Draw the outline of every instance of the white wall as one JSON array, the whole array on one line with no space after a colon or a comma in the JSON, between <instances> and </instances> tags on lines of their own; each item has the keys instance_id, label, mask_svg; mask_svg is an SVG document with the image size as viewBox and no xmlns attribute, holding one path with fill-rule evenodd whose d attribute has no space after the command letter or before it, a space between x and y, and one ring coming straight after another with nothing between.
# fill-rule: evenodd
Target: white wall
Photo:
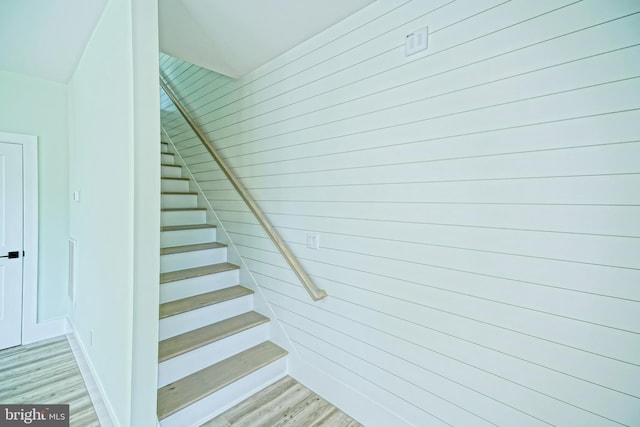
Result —
<instances>
[{"instance_id":1,"label":"white wall","mask_svg":"<svg viewBox=\"0 0 640 427\"><path fill-rule=\"evenodd\" d=\"M78 240L78 258L76 303L70 318L116 425L156 425L155 412L159 268L158 263L159 243L159 148L158 91L152 75L157 68L157 37L154 45L142 32L152 29L157 20L153 2L139 2L134 10L130 0L111 0L107 5L69 85L70 129L70 188L80 192L80 202L72 202L70 212L70 235ZM148 226L140 225L143 217L148 217ZM147 113L140 112L143 107L151 108ZM147 258L140 259L143 249Z\"/></svg>"},{"instance_id":2,"label":"white wall","mask_svg":"<svg viewBox=\"0 0 640 427\"><path fill-rule=\"evenodd\" d=\"M38 322L44 322L65 316L68 310L67 283L67 248L69 211L68 206L68 166L67 89L65 85L0 70L0 130L38 136L39 213L38 314Z\"/></svg>"},{"instance_id":3,"label":"white wall","mask_svg":"<svg viewBox=\"0 0 640 427\"><path fill-rule=\"evenodd\" d=\"M313 303L190 132L165 103L164 125L227 228L303 358L314 368L293 370L304 382L326 394L332 379L338 392L326 396L369 426L383 425L380 406L412 425L634 425L640 423L640 260L640 4L636 1L557 1L445 0L415 1L389 0L376 3L236 82L164 56L161 67L180 96L318 284L331 295L325 302ZM404 35L426 25L430 28L429 51L405 59ZM321 250L304 247L307 232L320 232Z\"/></svg>"},{"instance_id":4,"label":"white wall","mask_svg":"<svg viewBox=\"0 0 640 427\"><path fill-rule=\"evenodd\" d=\"M160 251L160 173L161 163L159 145L160 139L159 90L158 4L157 0L136 0L131 2L133 29L133 67L134 99L133 106L134 128L134 277L133 312L132 404L131 426L152 426L157 420L156 410L157 390L158 330Z\"/></svg>"}]
</instances>

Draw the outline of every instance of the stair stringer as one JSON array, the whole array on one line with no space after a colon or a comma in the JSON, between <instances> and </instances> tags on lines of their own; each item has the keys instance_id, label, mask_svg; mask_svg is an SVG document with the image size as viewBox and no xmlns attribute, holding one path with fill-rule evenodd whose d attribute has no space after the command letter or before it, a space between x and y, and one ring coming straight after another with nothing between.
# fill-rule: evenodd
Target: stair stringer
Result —
<instances>
[{"instance_id":1,"label":"stair stringer","mask_svg":"<svg viewBox=\"0 0 640 427\"><path fill-rule=\"evenodd\" d=\"M269 339L289 352L287 366L287 373L292 359L302 361L301 357L279 320L277 315L265 296L261 287L230 237L223 223L218 216L186 163L167 132L162 126L162 131L169 145L171 152L175 154L175 159L190 180L190 191L197 192L197 205L206 208L207 223L217 226L217 241L227 245L227 257L228 261L239 266L240 283L254 291L254 311L264 315L270 318L269 327Z\"/></svg>"},{"instance_id":2,"label":"stair stringer","mask_svg":"<svg viewBox=\"0 0 640 427\"><path fill-rule=\"evenodd\" d=\"M390 425L408 427L412 425L398 414L394 413L383 407L361 392L342 381L332 372L318 368L315 358L321 356L303 356L300 349L294 345L282 325L278 316L265 296L261 287L230 237L222 221L218 216L167 132L162 128L164 134L177 163L183 167L186 177L190 178L190 191L197 193L198 206L206 207L207 222L217 226L217 241L228 245L228 261L240 266L240 283L254 290L254 310L270 318L269 327L270 340L287 350L289 354L286 358L286 370L289 375L331 403L339 407L365 425ZM234 403L238 403L249 396L238 396ZM233 404L220 409L219 414L234 405ZM342 369L336 365L336 369ZM203 417L202 422L207 421ZM324 300L317 303L322 304Z\"/></svg>"}]
</instances>

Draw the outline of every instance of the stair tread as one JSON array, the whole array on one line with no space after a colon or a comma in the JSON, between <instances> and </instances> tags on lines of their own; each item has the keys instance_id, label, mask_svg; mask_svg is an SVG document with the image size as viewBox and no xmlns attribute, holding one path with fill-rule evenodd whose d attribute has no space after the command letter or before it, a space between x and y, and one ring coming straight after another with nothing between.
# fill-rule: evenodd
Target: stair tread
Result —
<instances>
[{"instance_id":1,"label":"stair tread","mask_svg":"<svg viewBox=\"0 0 640 427\"><path fill-rule=\"evenodd\" d=\"M175 177L163 177L160 179L165 180L176 180L187 181L191 180L189 178Z\"/></svg>"},{"instance_id":2,"label":"stair tread","mask_svg":"<svg viewBox=\"0 0 640 427\"><path fill-rule=\"evenodd\" d=\"M165 211L199 211L206 210L206 208L202 208L197 207L193 208L163 208L160 210Z\"/></svg>"},{"instance_id":3,"label":"stair tread","mask_svg":"<svg viewBox=\"0 0 640 427\"><path fill-rule=\"evenodd\" d=\"M160 304L159 313L161 319L204 307L231 300L237 298L253 294L253 290L240 285L236 285L227 288L196 295L178 300Z\"/></svg>"},{"instance_id":4,"label":"stair tread","mask_svg":"<svg viewBox=\"0 0 640 427\"><path fill-rule=\"evenodd\" d=\"M269 341L266 341L260 344L188 376L159 389L157 404L158 418L162 420L195 402L212 394L230 384L287 355L287 351Z\"/></svg>"},{"instance_id":5,"label":"stair tread","mask_svg":"<svg viewBox=\"0 0 640 427\"><path fill-rule=\"evenodd\" d=\"M163 226L161 227L161 231L177 231L188 230L197 229L214 228L218 228L214 225L210 224L194 224L192 225L185 225L167 226Z\"/></svg>"},{"instance_id":6,"label":"stair tread","mask_svg":"<svg viewBox=\"0 0 640 427\"><path fill-rule=\"evenodd\" d=\"M160 283L166 283L180 280L214 274L226 271L238 269L240 268L238 266L227 262L208 265L187 269L161 273L160 276Z\"/></svg>"},{"instance_id":7,"label":"stair tread","mask_svg":"<svg viewBox=\"0 0 640 427\"><path fill-rule=\"evenodd\" d=\"M163 248L161 248L160 254L165 255L204 250L211 249L224 248L228 246L222 243L214 242L210 242L208 243L203 243L186 245L174 246Z\"/></svg>"},{"instance_id":8,"label":"stair tread","mask_svg":"<svg viewBox=\"0 0 640 427\"><path fill-rule=\"evenodd\" d=\"M181 168L181 166L179 165L172 164L168 164L162 163L161 166L176 167Z\"/></svg>"},{"instance_id":9,"label":"stair tread","mask_svg":"<svg viewBox=\"0 0 640 427\"><path fill-rule=\"evenodd\" d=\"M180 192L171 191L167 192L161 192L161 195L196 195L199 193L195 192L190 192L188 191L184 192Z\"/></svg>"},{"instance_id":10,"label":"stair tread","mask_svg":"<svg viewBox=\"0 0 640 427\"><path fill-rule=\"evenodd\" d=\"M185 333L174 337L163 340L159 344L159 362L163 362L170 359L244 331L256 326L269 322L269 318L254 311L250 311Z\"/></svg>"}]
</instances>

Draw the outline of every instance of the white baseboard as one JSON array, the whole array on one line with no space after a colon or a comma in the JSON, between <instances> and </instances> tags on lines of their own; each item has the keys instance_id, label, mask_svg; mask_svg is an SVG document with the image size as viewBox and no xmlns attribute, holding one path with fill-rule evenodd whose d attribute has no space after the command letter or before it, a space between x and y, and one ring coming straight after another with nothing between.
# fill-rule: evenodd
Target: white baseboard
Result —
<instances>
[{"instance_id":1,"label":"white baseboard","mask_svg":"<svg viewBox=\"0 0 640 427\"><path fill-rule=\"evenodd\" d=\"M66 326L68 340L78 366L87 388L100 423L102 427L119 427L119 424L115 422L116 418L113 410L105 394L103 387L95 373L95 370L83 344L78 335L75 328L69 319L67 319Z\"/></svg>"},{"instance_id":2,"label":"white baseboard","mask_svg":"<svg viewBox=\"0 0 640 427\"><path fill-rule=\"evenodd\" d=\"M289 375L308 388L365 426L383 426L406 427L413 426L409 422L370 399L361 393L312 365L290 355L289 360Z\"/></svg>"}]
</instances>

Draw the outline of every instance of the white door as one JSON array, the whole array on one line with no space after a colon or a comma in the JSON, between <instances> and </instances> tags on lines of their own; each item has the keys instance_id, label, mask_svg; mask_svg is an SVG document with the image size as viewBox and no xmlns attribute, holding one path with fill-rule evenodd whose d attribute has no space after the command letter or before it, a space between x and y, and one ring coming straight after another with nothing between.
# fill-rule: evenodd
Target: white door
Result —
<instances>
[{"instance_id":1,"label":"white door","mask_svg":"<svg viewBox=\"0 0 640 427\"><path fill-rule=\"evenodd\" d=\"M0 349L15 346L21 344L23 270L22 258L23 242L23 156L21 144L4 143L0 142Z\"/></svg>"}]
</instances>

